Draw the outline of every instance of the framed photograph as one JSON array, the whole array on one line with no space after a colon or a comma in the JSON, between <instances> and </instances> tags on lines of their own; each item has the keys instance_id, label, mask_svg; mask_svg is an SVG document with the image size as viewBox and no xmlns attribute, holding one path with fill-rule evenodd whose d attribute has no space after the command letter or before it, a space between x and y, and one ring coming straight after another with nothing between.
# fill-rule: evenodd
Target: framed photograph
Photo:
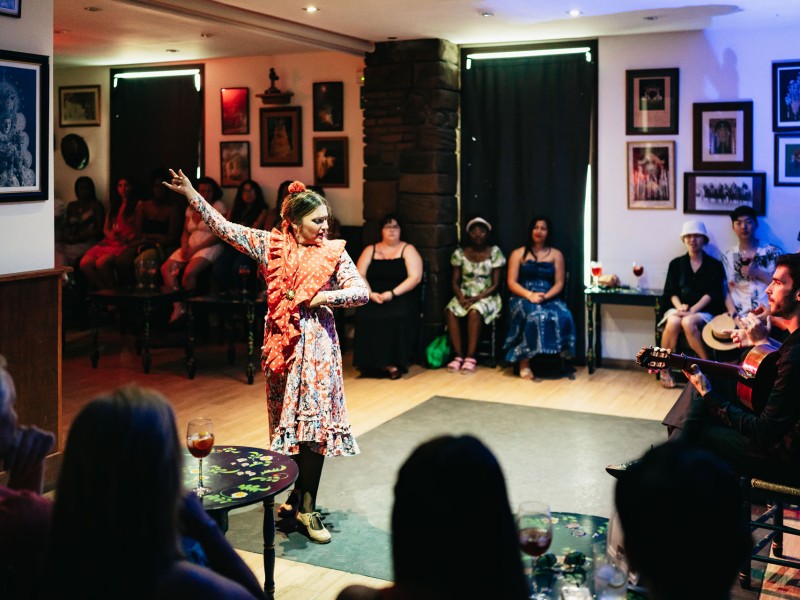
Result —
<instances>
[{"instance_id":1,"label":"framed photograph","mask_svg":"<svg viewBox=\"0 0 800 600\"><path fill-rule=\"evenodd\" d=\"M348 150L348 139L344 137L331 137L329 138L313 138L314 162L314 185L326 187L349 187L348 176L349 171Z\"/></svg>"},{"instance_id":2,"label":"framed photograph","mask_svg":"<svg viewBox=\"0 0 800 600\"><path fill-rule=\"evenodd\" d=\"M643 141L643 142L627 142L627 165L628 209L676 209L675 174L675 141Z\"/></svg>"},{"instance_id":3,"label":"framed photograph","mask_svg":"<svg viewBox=\"0 0 800 600\"><path fill-rule=\"evenodd\" d=\"M320 82L318 83L313 83L313 131L343 131L343 82Z\"/></svg>"},{"instance_id":4,"label":"framed photograph","mask_svg":"<svg viewBox=\"0 0 800 600\"><path fill-rule=\"evenodd\" d=\"M249 88L224 88L220 89L221 97L222 135L234 135L249 134Z\"/></svg>"},{"instance_id":5,"label":"framed photograph","mask_svg":"<svg viewBox=\"0 0 800 600\"><path fill-rule=\"evenodd\" d=\"M100 85L90 86L65 86L59 87L59 123L60 127L83 126L97 126L101 125L100 114Z\"/></svg>"},{"instance_id":6,"label":"framed photograph","mask_svg":"<svg viewBox=\"0 0 800 600\"><path fill-rule=\"evenodd\" d=\"M754 209L758 216L764 216L766 209L766 174L762 172L741 172L707 173L685 172L684 177L684 212L700 214L726 214L740 206L748 206Z\"/></svg>"},{"instance_id":7,"label":"framed photograph","mask_svg":"<svg viewBox=\"0 0 800 600\"><path fill-rule=\"evenodd\" d=\"M50 96L49 81L49 60L47 56L0 50L0 104L3 108L0 118L0 134L3 150L0 154L0 202L46 200L49 194L48 179L49 170L50 132L49 101Z\"/></svg>"},{"instance_id":8,"label":"framed photograph","mask_svg":"<svg viewBox=\"0 0 800 600\"><path fill-rule=\"evenodd\" d=\"M631 70L626 71L626 135L678 134L678 114L679 68L669 69Z\"/></svg>"},{"instance_id":9,"label":"framed photograph","mask_svg":"<svg viewBox=\"0 0 800 600\"><path fill-rule=\"evenodd\" d=\"M279 108L260 108L260 166L302 166L302 111L301 107L283 107Z\"/></svg>"},{"instance_id":10,"label":"framed photograph","mask_svg":"<svg viewBox=\"0 0 800 600\"><path fill-rule=\"evenodd\" d=\"M753 101L744 101L740 102L693 103L693 167L696 170L715 171L752 169L753 159Z\"/></svg>"},{"instance_id":11,"label":"framed photograph","mask_svg":"<svg viewBox=\"0 0 800 600\"><path fill-rule=\"evenodd\" d=\"M237 187L244 181L250 178L250 143L246 141L232 141L228 142L220 142L220 161L221 187Z\"/></svg>"},{"instance_id":12,"label":"framed photograph","mask_svg":"<svg viewBox=\"0 0 800 600\"><path fill-rule=\"evenodd\" d=\"M800 133L796 134L775 134L774 165L774 186L800 186Z\"/></svg>"},{"instance_id":13,"label":"framed photograph","mask_svg":"<svg viewBox=\"0 0 800 600\"><path fill-rule=\"evenodd\" d=\"M22 0L2 0L0 3L0 15L5 16L19 18L21 17L21 4Z\"/></svg>"},{"instance_id":14,"label":"framed photograph","mask_svg":"<svg viewBox=\"0 0 800 600\"><path fill-rule=\"evenodd\" d=\"M800 131L800 60L775 62L772 63L772 100L773 132Z\"/></svg>"}]
</instances>

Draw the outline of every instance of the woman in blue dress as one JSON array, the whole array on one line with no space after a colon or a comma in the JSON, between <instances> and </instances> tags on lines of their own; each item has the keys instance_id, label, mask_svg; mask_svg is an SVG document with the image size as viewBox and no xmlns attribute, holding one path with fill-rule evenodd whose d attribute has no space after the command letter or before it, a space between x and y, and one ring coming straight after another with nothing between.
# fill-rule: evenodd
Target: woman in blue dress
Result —
<instances>
[{"instance_id":1,"label":"woman in blue dress","mask_svg":"<svg viewBox=\"0 0 800 600\"><path fill-rule=\"evenodd\" d=\"M519 364L519 375L524 379L534 380L534 374L530 367L530 359L539 354L558 354L563 352L573 356L575 347L575 327L573 318L564 301L560 299L565 284L565 263L563 253L550 245L549 234L552 228L549 217L537 216L530 222L528 241L525 246L515 249L509 257L507 283L510 294L509 303L509 331L504 345L506 362Z\"/></svg>"}]
</instances>

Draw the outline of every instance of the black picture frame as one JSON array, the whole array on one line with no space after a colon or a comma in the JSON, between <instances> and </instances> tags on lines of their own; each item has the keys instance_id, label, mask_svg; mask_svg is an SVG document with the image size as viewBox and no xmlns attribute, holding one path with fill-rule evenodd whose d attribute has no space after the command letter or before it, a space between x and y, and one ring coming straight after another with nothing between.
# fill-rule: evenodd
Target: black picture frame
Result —
<instances>
[{"instance_id":1,"label":"black picture frame","mask_svg":"<svg viewBox=\"0 0 800 600\"><path fill-rule=\"evenodd\" d=\"M265 108L260 108L260 166L302 166L302 109L298 106L293 107Z\"/></svg>"},{"instance_id":2,"label":"black picture frame","mask_svg":"<svg viewBox=\"0 0 800 600\"><path fill-rule=\"evenodd\" d=\"M697 171L744 171L751 170L753 165L753 101L735 101L731 102L693 103L693 169Z\"/></svg>"},{"instance_id":3,"label":"black picture frame","mask_svg":"<svg viewBox=\"0 0 800 600\"><path fill-rule=\"evenodd\" d=\"M90 126L101 126L100 85L87 85L83 86L59 86L59 127Z\"/></svg>"},{"instance_id":4,"label":"black picture frame","mask_svg":"<svg viewBox=\"0 0 800 600\"><path fill-rule=\"evenodd\" d=\"M235 88L220 88L221 110L221 125L222 135L245 135L250 133L249 122L249 88L245 87L239 87Z\"/></svg>"},{"instance_id":5,"label":"black picture frame","mask_svg":"<svg viewBox=\"0 0 800 600\"><path fill-rule=\"evenodd\" d=\"M45 200L49 197L49 154L50 132L49 101L50 96L49 81L49 57L40 55L0 50L0 79L7 91L13 90L15 98L6 97L1 100L6 107L8 116L0 124L11 145L16 146L16 152L4 155L8 157L0 167L0 202L11 202Z\"/></svg>"},{"instance_id":6,"label":"black picture frame","mask_svg":"<svg viewBox=\"0 0 800 600\"><path fill-rule=\"evenodd\" d=\"M792 60L788 61L776 61L772 63L772 104L773 132L779 132L800 131L800 60Z\"/></svg>"},{"instance_id":7,"label":"black picture frame","mask_svg":"<svg viewBox=\"0 0 800 600\"><path fill-rule=\"evenodd\" d=\"M684 214L728 214L739 206L750 206L758 216L764 216L766 212L766 172L685 172L684 177Z\"/></svg>"},{"instance_id":8,"label":"black picture frame","mask_svg":"<svg viewBox=\"0 0 800 600\"><path fill-rule=\"evenodd\" d=\"M343 82L317 82L312 85L313 91L313 131L343 131L343 116L344 112L343 95Z\"/></svg>"},{"instance_id":9,"label":"black picture frame","mask_svg":"<svg viewBox=\"0 0 800 600\"><path fill-rule=\"evenodd\" d=\"M800 186L800 132L793 134L779 134L775 135L774 159L774 179L773 184L777 187L783 187Z\"/></svg>"},{"instance_id":10,"label":"black picture frame","mask_svg":"<svg viewBox=\"0 0 800 600\"><path fill-rule=\"evenodd\" d=\"M679 130L679 68L668 68L664 69L626 70L626 135L678 134Z\"/></svg>"},{"instance_id":11,"label":"black picture frame","mask_svg":"<svg viewBox=\"0 0 800 600\"><path fill-rule=\"evenodd\" d=\"M627 173L628 195L628 209L665 209L670 210L676 208L676 176L675 142L667 140L657 141L633 141L627 142Z\"/></svg>"},{"instance_id":12,"label":"black picture frame","mask_svg":"<svg viewBox=\"0 0 800 600\"><path fill-rule=\"evenodd\" d=\"M250 179L250 143L247 141L225 141L220 143L220 181L221 187L237 187L246 180Z\"/></svg>"},{"instance_id":13,"label":"black picture frame","mask_svg":"<svg viewBox=\"0 0 800 600\"><path fill-rule=\"evenodd\" d=\"M3 16L15 18L21 18L21 6L22 0L5 0L2 7L0 5L0 16Z\"/></svg>"},{"instance_id":14,"label":"black picture frame","mask_svg":"<svg viewBox=\"0 0 800 600\"><path fill-rule=\"evenodd\" d=\"M344 187L349 187L349 170L348 137L319 137L313 139L314 163L314 184L325 188Z\"/></svg>"}]
</instances>

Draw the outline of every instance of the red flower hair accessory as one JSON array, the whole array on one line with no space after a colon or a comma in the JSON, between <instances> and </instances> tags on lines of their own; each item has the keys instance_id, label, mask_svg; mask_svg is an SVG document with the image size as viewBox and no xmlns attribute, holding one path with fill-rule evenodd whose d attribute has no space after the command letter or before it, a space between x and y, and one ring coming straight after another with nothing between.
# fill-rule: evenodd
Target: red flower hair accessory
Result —
<instances>
[{"instance_id":1,"label":"red flower hair accessory","mask_svg":"<svg viewBox=\"0 0 800 600\"><path fill-rule=\"evenodd\" d=\"M288 187L288 191L290 194L295 193L306 191L306 186L302 182L298 181L293 181Z\"/></svg>"}]
</instances>

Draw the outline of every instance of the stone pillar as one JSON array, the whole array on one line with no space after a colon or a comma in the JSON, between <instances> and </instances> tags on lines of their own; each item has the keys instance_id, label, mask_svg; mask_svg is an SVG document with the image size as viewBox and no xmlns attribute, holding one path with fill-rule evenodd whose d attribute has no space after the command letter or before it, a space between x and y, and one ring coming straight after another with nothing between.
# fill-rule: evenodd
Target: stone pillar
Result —
<instances>
[{"instance_id":1,"label":"stone pillar","mask_svg":"<svg viewBox=\"0 0 800 600\"><path fill-rule=\"evenodd\" d=\"M377 43L373 53L367 55L362 99L364 112L364 244L380 241L378 221L391 212L397 214L403 225L402 238L417 247L428 266L426 314L426 331L428 338L439 330L443 320L443 308L451 296L449 258L457 243L458 233L458 189L459 55L457 46L445 40L427 39L410 41Z\"/></svg>"}]
</instances>

